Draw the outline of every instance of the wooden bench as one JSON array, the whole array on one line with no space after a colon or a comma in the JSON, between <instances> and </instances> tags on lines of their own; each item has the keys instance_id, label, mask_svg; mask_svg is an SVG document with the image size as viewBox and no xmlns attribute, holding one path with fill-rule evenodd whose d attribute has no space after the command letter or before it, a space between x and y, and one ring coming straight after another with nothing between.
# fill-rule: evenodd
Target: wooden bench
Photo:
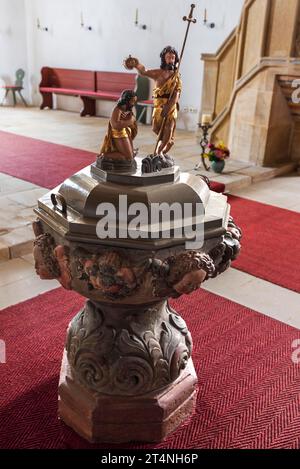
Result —
<instances>
[{"instance_id":1,"label":"wooden bench","mask_svg":"<svg viewBox=\"0 0 300 469\"><path fill-rule=\"evenodd\" d=\"M113 72L103 72L97 71L95 74L95 91L91 92L85 92L80 95L84 104L84 108L81 114L83 116L88 114L92 116L96 114L95 100L100 100L117 101L119 98L123 90L128 89L136 89L136 74L131 73Z\"/></svg>"},{"instance_id":2,"label":"wooden bench","mask_svg":"<svg viewBox=\"0 0 300 469\"><path fill-rule=\"evenodd\" d=\"M43 67L41 71L42 78L39 89L43 99L40 109L49 108L53 109L53 94L76 96L81 96L82 91L83 92L95 91L95 72L91 71L66 69L57 68Z\"/></svg>"},{"instance_id":3,"label":"wooden bench","mask_svg":"<svg viewBox=\"0 0 300 469\"><path fill-rule=\"evenodd\" d=\"M136 74L132 73L112 72L106 72L79 70L63 69L57 68L43 67L41 71L42 76L42 80L39 88L42 95L43 99L40 109L49 108L53 109L53 93L63 95L78 96L82 99L83 105L80 115L83 116L89 115L93 117L96 113L96 100L103 100L116 101L124 89L136 89Z\"/></svg>"}]
</instances>

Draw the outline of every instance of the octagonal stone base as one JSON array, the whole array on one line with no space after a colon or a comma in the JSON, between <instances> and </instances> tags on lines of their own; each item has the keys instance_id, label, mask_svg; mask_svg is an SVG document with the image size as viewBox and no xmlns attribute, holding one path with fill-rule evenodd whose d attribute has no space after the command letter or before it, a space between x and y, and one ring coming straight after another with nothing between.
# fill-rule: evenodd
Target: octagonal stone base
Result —
<instances>
[{"instance_id":1,"label":"octagonal stone base","mask_svg":"<svg viewBox=\"0 0 300 469\"><path fill-rule=\"evenodd\" d=\"M186 368L175 382L161 390L134 397L126 396L112 396L89 391L73 379L65 351L64 353L61 371L59 389L59 417L79 434L91 442L104 442L119 443L133 441L155 442L163 439L191 415L195 404L197 392L197 378L191 358Z\"/></svg>"}]
</instances>

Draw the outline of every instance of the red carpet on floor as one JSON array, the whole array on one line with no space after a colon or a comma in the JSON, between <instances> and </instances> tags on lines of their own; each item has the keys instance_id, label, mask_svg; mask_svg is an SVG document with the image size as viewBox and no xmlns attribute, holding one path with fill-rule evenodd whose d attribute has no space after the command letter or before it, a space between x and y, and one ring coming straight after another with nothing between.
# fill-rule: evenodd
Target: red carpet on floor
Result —
<instances>
[{"instance_id":1,"label":"red carpet on floor","mask_svg":"<svg viewBox=\"0 0 300 469\"><path fill-rule=\"evenodd\" d=\"M67 178L81 169L95 161L96 154L88 151L77 149L62 145L55 144L33 138L25 137L16 134L0 131L0 171L7 174L49 189L53 188L62 182ZM225 189L225 185L211 180L211 189L217 192L223 192Z\"/></svg>"},{"instance_id":2,"label":"red carpet on floor","mask_svg":"<svg viewBox=\"0 0 300 469\"><path fill-rule=\"evenodd\" d=\"M300 448L300 366L292 362L292 342L300 337L299 331L242 306L203 290L175 301L172 304L187 322L194 340L193 358L199 381L199 389L196 410L188 422L183 424L163 442L158 444L91 445L76 434L61 421L57 420L57 390L60 366L66 328L69 321L80 308L84 300L77 295L60 288L1 311L1 339L6 341L6 364L0 364L1 381L0 392L0 448L150 448L186 449L195 448Z\"/></svg>"},{"instance_id":3,"label":"red carpet on floor","mask_svg":"<svg viewBox=\"0 0 300 469\"><path fill-rule=\"evenodd\" d=\"M234 196L229 196L228 201L231 206L231 213L237 225L241 227L243 231L242 246L241 254L236 261L234 261L233 267L275 284L300 293L300 251L299 247L300 227L300 213L257 202Z\"/></svg>"},{"instance_id":4,"label":"red carpet on floor","mask_svg":"<svg viewBox=\"0 0 300 469\"><path fill-rule=\"evenodd\" d=\"M210 189L215 192L219 193L223 193L225 190L225 184L215 181L210 180Z\"/></svg>"},{"instance_id":5,"label":"red carpet on floor","mask_svg":"<svg viewBox=\"0 0 300 469\"><path fill-rule=\"evenodd\" d=\"M96 156L94 153L61 145L51 143L32 138L25 137L11 133L0 131L0 171L10 175L49 189L53 188L62 182L68 177L94 161Z\"/></svg>"}]
</instances>

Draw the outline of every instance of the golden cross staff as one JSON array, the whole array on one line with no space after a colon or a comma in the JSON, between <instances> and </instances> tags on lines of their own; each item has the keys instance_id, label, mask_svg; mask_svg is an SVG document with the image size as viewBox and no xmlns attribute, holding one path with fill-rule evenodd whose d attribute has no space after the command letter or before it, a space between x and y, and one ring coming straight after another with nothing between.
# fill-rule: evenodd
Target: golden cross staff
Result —
<instances>
[{"instance_id":1,"label":"golden cross staff","mask_svg":"<svg viewBox=\"0 0 300 469\"><path fill-rule=\"evenodd\" d=\"M191 4L191 7L190 12L188 17L186 16L183 17L183 21L187 21L188 22L186 31L182 47L176 72L177 77L175 77L173 88L168 99L168 103L170 102L174 94L177 82L177 78L179 74L179 71L187 39L191 23L196 23L197 19L193 18L193 11L195 7L195 4ZM154 153L154 155L156 155L159 144L160 141L163 133L166 121L166 116L162 119L162 123L159 131L155 148Z\"/></svg>"}]
</instances>

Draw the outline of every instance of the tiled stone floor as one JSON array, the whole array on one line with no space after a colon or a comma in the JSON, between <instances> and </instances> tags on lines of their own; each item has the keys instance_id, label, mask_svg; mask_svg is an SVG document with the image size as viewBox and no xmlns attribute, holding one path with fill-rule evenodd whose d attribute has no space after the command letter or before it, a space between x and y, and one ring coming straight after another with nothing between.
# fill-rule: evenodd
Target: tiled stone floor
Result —
<instances>
[{"instance_id":1,"label":"tiled stone floor","mask_svg":"<svg viewBox=\"0 0 300 469\"><path fill-rule=\"evenodd\" d=\"M15 258L22 254L25 254L32 251L32 242L33 236L31 223L36 217L32 209L36 206L37 199L46 193L48 190L22 180L0 173L0 211L1 215L0 228L0 259L6 259Z\"/></svg>"},{"instance_id":2,"label":"tiled stone floor","mask_svg":"<svg viewBox=\"0 0 300 469\"><path fill-rule=\"evenodd\" d=\"M30 225L35 216L32 211L37 199L48 190L6 175L0 173L0 308L14 304L59 286L56 281L41 281L35 274L31 252L32 231ZM78 114L61 111L40 111L34 108L17 108L1 108L0 113L0 129L22 135L96 152L105 133L107 120L99 118L80 118ZM229 269L225 274L204 284L203 288L254 309L266 315L300 328L300 295L288 290L234 269ZM259 169L240 162L228 161L225 174L218 176L216 180L222 180L228 185L227 189L234 194L257 201L300 212L299 192L300 184L300 174L295 172L289 175L267 180L270 176L274 176L274 170ZM176 145L173 154L183 170L194 172L193 168L199 162L199 147L193 134L183 131L177 131ZM138 138L137 145L144 154L153 150L153 137L149 126L141 126ZM250 184L255 180L256 184Z\"/></svg>"}]
</instances>

